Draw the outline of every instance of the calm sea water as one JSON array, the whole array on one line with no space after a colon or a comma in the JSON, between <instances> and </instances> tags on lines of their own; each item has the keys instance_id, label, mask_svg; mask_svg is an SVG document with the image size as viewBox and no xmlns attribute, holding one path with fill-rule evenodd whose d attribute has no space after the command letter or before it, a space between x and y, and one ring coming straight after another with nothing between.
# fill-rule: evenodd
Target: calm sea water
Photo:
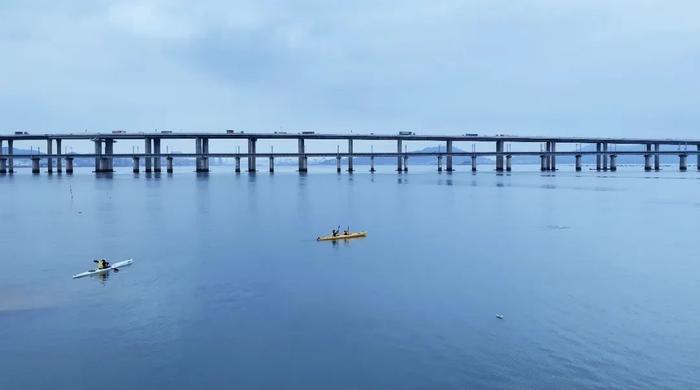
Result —
<instances>
[{"instance_id":1,"label":"calm sea water","mask_svg":"<svg viewBox=\"0 0 700 390\"><path fill-rule=\"evenodd\" d=\"M0 178L0 389L268 388L560 388L565 387L700 388L700 260L698 253L700 205L700 175L696 171L644 173L637 166L616 173L572 172L569 166L554 174L527 172L499 175L492 172L443 174L415 171L400 175L393 172L338 174L316 167L306 177L290 172L234 175L229 168L203 176L186 171L152 176L124 173L98 178L86 171L70 176L17 174ZM98 256L115 261L134 257L134 265L106 278L71 279L71 275L89 269ZM313 239L339 225L370 232L367 238L334 244Z\"/></svg>"}]
</instances>

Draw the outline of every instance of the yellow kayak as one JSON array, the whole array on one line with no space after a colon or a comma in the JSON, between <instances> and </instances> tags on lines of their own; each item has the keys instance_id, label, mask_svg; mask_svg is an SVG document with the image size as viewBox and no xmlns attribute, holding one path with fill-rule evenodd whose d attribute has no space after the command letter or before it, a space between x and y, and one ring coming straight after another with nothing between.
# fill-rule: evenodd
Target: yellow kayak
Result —
<instances>
[{"instance_id":1,"label":"yellow kayak","mask_svg":"<svg viewBox=\"0 0 700 390\"><path fill-rule=\"evenodd\" d=\"M341 234L334 236L325 236L317 237L317 241L329 241L345 239L350 239L355 238L364 237L368 236L366 231L362 231L360 232L352 232L348 234Z\"/></svg>"}]
</instances>

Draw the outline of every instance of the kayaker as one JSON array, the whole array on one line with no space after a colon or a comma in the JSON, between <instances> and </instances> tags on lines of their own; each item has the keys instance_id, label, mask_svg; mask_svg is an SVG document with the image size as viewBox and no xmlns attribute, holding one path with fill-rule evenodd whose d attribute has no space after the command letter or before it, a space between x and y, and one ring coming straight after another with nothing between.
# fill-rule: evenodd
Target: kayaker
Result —
<instances>
[{"instance_id":1,"label":"kayaker","mask_svg":"<svg viewBox=\"0 0 700 390\"><path fill-rule=\"evenodd\" d=\"M332 229L332 236L335 237L338 235L339 231L340 230Z\"/></svg>"},{"instance_id":2,"label":"kayaker","mask_svg":"<svg viewBox=\"0 0 700 390\"><path fill-rule=\"evenodd\" d=\"M111 265L105 259L100 259L99 261L97 260L94 261L97 263L97 269L105 269L109 267Z\"/></svg>"}]
</instances>

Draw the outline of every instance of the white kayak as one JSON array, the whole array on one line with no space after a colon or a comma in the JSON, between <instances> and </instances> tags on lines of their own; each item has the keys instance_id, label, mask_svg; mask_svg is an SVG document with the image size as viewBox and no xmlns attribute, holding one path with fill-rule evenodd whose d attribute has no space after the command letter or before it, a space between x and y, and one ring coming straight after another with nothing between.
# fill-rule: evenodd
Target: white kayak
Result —
<instances>
[{"instance_id":1,"label":"white kayak","mask_svg":"<svg viewBox=\"0 0 700 390\"><path fill-rule=\"evenodd\" d=\"M127 260L110 264L110 266L106 268L102 269L97 269L91 270L74 275L73 274L73 278L80 278L88 276L95 275L103 274L111 270L120 268L131 265L133 263L133 259L129 259Z\"/></svg>"}]
</instances>

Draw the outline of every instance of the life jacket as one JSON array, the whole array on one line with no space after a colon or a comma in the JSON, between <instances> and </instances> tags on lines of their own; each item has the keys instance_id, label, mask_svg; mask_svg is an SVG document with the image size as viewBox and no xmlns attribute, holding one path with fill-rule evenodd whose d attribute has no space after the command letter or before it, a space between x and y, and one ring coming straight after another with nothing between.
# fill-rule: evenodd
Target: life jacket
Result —
<instances>
[{"instance_id":1,"label":"life jacket","mask_svg":"<svg viewBox=\"0 0 700 390\"><path fill-rule=\"evenodd\" d=\"M103 259L98 261L98 269L104 269L108 267L108 263Z\"/></svg>"}]
</instances>

